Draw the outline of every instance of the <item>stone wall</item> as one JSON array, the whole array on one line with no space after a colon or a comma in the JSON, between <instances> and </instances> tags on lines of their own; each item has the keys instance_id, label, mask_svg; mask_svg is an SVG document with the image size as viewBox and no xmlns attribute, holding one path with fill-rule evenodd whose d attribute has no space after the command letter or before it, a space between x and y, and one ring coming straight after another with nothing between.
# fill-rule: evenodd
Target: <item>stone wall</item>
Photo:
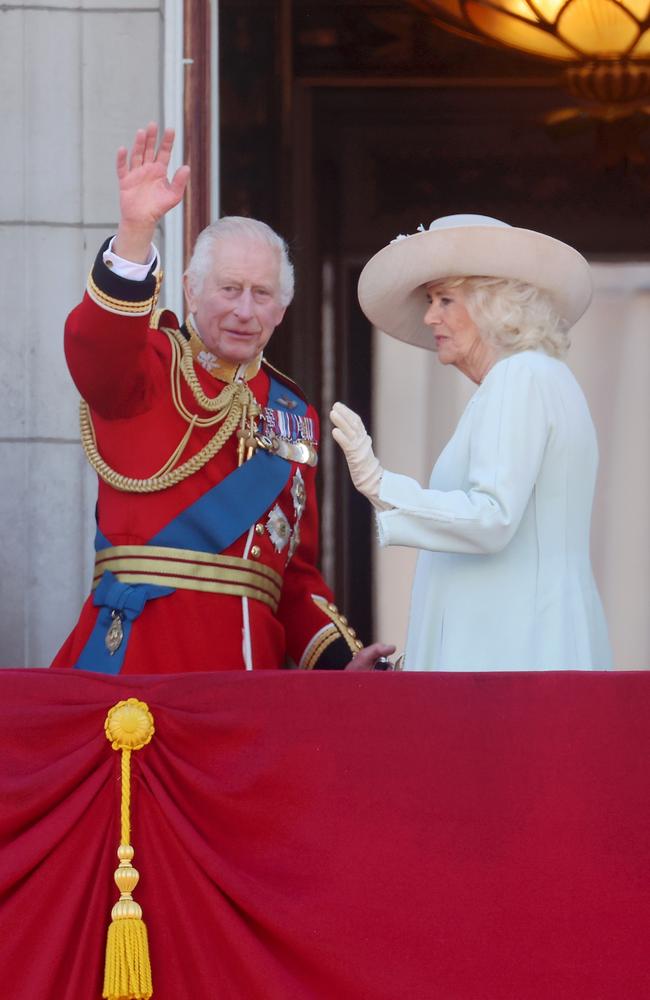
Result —
<instances>
[{"instance_id":1,"label":"stone wall","mask_svg":"<svg viewBox=\"0 0 650 1000\"><path fill-rule=\"evenodd\" d=\"M115 227L118 209L114 169L116 148L128 142L137 126L162 115L163 0L58 0L54 2L4 3L0 8L0 114L3 136L0 152L0 265L3 326L0 372L0 666L46 666L73 625L89 586L92 561L92 526L96 487L78 441L78 398L63 361L62 334L66 315L81 297L87 272L100 243Z\"/></svg>"}]
</instances>

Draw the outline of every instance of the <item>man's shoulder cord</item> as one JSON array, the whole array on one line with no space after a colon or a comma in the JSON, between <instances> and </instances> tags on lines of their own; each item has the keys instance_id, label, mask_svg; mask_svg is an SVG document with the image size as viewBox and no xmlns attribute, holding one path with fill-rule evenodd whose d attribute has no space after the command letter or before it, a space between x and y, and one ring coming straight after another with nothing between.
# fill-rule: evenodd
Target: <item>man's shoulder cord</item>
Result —
<instances>
[{"instance_id":1,"label":"man's shoulder cord","mask_svg":"<svg viewBox=\"0 0 650 1000\"><path fill-rule=\"evenodd\" d=\"M240 381L229 384L214 398L205 394L196 375L190 345L179 330L162 327L171 344L170 385L173 404L179 415L189 424L185 434L164 465L153 475L141 479L124 476L109 466L100 455L89 406L83 399L80 404L81 441L88 460L98 476L110 486L122 492L145 493L160 491L176 485L204 467L220 450L239 425L257 413L259 408L248 386ZM208 427L217 424L221 425L204 447L184 463L178 464L195 427ZM209 412L209 416L201 417L189 411L182 400L181 375L199 407Z\"/></svg>"}]
</instances>

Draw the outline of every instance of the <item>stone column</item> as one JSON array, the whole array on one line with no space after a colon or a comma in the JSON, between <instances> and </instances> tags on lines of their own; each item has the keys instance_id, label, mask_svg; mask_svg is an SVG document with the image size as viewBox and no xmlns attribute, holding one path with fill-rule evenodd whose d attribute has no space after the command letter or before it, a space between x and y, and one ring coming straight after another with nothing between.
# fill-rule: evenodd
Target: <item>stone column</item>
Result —
<instances>
[{"instance_id":1,"label":"stone column","mask_svg":"<svg viewBox=\"0 0 650 1000\"><path fill-rule=\"evenodd\" d=\"M3 349L0 354L0 523L3 529L0 556L0 666L46 666L73 625L90 584L91 548L96 487L78 441L78 396L65 367L61 337L66 314L80 299L89 267L101 241L115 229L118 210L114 170L116 148L129 141L137 125L162 117L163 0L77 0L4 3L0 11L0 119L3 123L0 199L0 274L2 278Z\"/></svg>"}]
</instances>

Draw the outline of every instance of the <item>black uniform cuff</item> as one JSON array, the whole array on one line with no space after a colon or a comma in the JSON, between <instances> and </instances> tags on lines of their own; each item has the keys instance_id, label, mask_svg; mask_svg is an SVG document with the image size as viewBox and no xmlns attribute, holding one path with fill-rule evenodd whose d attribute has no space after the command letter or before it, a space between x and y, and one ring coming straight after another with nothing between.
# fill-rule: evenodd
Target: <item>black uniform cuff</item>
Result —
<instances>
[{"instance_id":1,"label":"black uniform cuff","mask_svg":"<svg viewBox=\"0 0 650 1000\"><path fill-rule=\"evenodd\" d=\"M103 256L110 243L110 237L100 249L88 279L87 290L90 297L101 307L115 314L137 316L146 315L151 312L155 303L158 281L158 261L154 261L144 281L128 279L116 274L104 263Z\"/></svg>"},{"instance_id":2,"label":"black uniform cuff","mask_svg":"<svg viewBox=\"0 0 650 1000\"><path fill-rule=\"evenodd\" d=\"M342 670L348 665L353 655L346 641L342 638L338 638L329 644L322 654L314 664L313 669L320 670Z\"/></svg>"}]
</instances>

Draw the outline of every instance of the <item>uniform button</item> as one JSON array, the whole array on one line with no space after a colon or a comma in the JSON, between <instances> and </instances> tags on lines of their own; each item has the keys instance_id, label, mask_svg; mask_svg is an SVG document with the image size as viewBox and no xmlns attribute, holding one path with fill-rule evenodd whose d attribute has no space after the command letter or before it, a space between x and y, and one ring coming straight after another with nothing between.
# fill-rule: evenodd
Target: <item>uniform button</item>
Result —
<instances>
[{"instance_id":1,"label":"uniform button","mask_svg":"<svg viewBox=\"0 0 650 1000\"><path fill-rule=\"evenodd\" d=\"M260 547L257 545L253 545L250 551L250 553L251 557L255 559L259 558L261 551Z\"/></svg>"},{"instance_id":2,"label":"uniform button","mask_svg":"<svg viewBox=\"0 0 650 1000\"><path fill-rule=\"evenodd\" d=\"M336 613L338 612L337 606L332 603L328 603L328 608L331 612Z\"/></svg>"},{"instance_id":3,"label":"uniform button","mask_svg":"<svg viewBox=\"0 0 650 1000\"><path fill-rule=\"evenodd\" d=\"M359 650L363 649L363 645L360 641L356 640L355 644L357 649Z\"/></svg>"},{"instance_id":4,"label":"uniform button","mask_svg":"<svg viewBox=\"0 0 650 1000\"><path fill-rule=\"evenodd\" d=\"M264 525L261 523L257 523L255 526L255 531L258 535L262 535L264 532Z\"/></svg>"},{"instance_id":5,"label":"uniform button","mask_svg":"<svg viewBox=\"0 0 650 1000\"><path fill-rule=\"evenodd\" d=\"M342 615L341 615L339 619L340 623L344 625L348 625L348 621L346 617Z\"/></svg>"},{"instance_id":6,"label":"uniform button","mask_svg":"<svg viewBox=\"0 0 650 1000\"><path fill-rule=\"evenodd\" d=\"M349 636L353 638L353 639L356 638L357 633L356 632L353 628L349 628L348 631Z\"/></svg>"}]
</instances>

